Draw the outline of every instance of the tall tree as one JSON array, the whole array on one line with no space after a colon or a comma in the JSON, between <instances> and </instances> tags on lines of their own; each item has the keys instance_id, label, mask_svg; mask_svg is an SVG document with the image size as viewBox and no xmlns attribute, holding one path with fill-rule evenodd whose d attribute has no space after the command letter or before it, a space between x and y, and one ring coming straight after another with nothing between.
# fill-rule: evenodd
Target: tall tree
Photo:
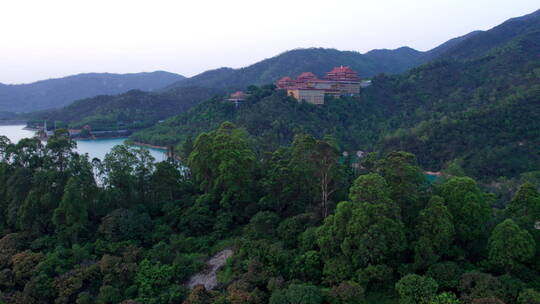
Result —
<instances>
[{"instance_id":1,"label":"tall tree","mask_svg":"<svg viewBox=\"0 0 540 304\"><path fill-rule=\"evenodd\" d=\"M446 206L445 206L441 197L435 196L431 198L427 207L419 213L416 229L417 241L414 245L416 267L423 269L438 261L442 255L447 252L453 242L454 234L454 226L452 221L452 217Z\"/></svg>"},{"instance_id":2,"label":"tall tree","mask_svg":"<svg viewBox=\"0 0 540 304\"><path fill-rule=\"evenodd\" d=\"M312 158L315 165L315 177L319 180L320 190L322 218L326 218L329 213L329 205L330 197L336 190L336 178L338 174L338 160L339 154L337 148L328 142L321 140L317 140Z\"/></svg>"},{"instance_id":3,"label":"tall tree","mask_svg":"<svg viewBox=\"0 0 540 304\"><path fill-rule=\"evenodd\" d=\"M67 166L72 150L76 148L76 142L71 139L69 132L65 129L56 129L53 135L48 138L46 146L46 153L50 168L54 168L60 171L64 171Z\"/></svg>"},{"instance_id":4,"label":"tall tree","mask_svg":"<svg viewBox=\"0 0 540 304\"><path fill-rule=\"evenodd\" d=\"M521 186L508 205L506 210L507 215L523 228L531 232L535 230L535 225L540 222L540 194L532 183L526 183Z\"/></svg>"},{"instance_id":5,"label":"tall tree","mask_svg":"<svg viewBox=\"0 0 540 304\"><path fill-rule=\"evenodd\" d=\"M53 231L53 226L51 220L53 211L58 205L61 199L63 193L65 182L65 178L60 172L49 170L35 172L32 179L32 187L19 209L17 215L17 222L19 229L38 234L49 233Z\"/></svg>"},{"instance_id":6,"label":"tall tree","mask_svg":"<svg viewBox=\"0 0 540 304\"><path fill-rule=\"evenodd\" d=\"M456 241L463 246L468 247L469 253L479 255L484 243L487 238L487 224L490 218L491 211L486 200L486 196L481 192L474 180L468 177L453 177L438 188L439 195L443 198L452 216L456 235Z\"/></svg>"},{"instance_id":7,"label":"tall tree","mask_svg":"<svg viewBox=\"0 0 540 304\"><path fill-rule=\"evenodd\" d=\"M58 208L55 209L53 215L52 220L59 237L65 241L77 243L84 234L88 228L89 220L88 214L92 199L97 189L94 185L89 185L81 181L81 179L76 177L70 177L64 189L64 194Z\"/></svg>"},{"instance_id":8,"label":"tall tree","mask_svg":"<svg viewBox=\"0 0 540 304\"><path fill-rule=\"evenodd\" d=\"M520 228L512 219L508 219L496 226L492 233L488 243L489 261L494 265L502 268L507 271L514 269L520 264L528 261L534 256L536 244L529 232Z\"/></svg>"},{"instance_id":9,"label":"tall tree","mask_svg":"<svg viewBox=\"0 0 540 304\"><path fill-rule=\"evenodd\" d=\"M121 196L115 200L121 200L119 207L125 207L135 203L144 203L148 189L149 181L154 169L154 159L150 154L148 150L143 148L136 148L125 145L118 145L112 148L110 152L106 154L104 159L100 166L100 171L105 187L112 189Z\"/></svg>"},{"instance_id":10,"label":"tall tree","mask_svg":"<svg viewBox=\"0 0 540 304\"><path fill-rule=\"evenodd\" d=\"M13 164L17 166L33 169L43 166L44 158L45 153L44 148L40 140L34 137L35 138L24 138L19 141L16 145L11 146L8 153L13 154Z\"/></svg>"},{"instance_id":11,"label":"tall tree","mask_svg":"<svg viewBox=\"0 0 540 304\"><path fill-rule=\"evenodd\" d=\"M251 147L247 135L244 130L238 128L230 122L224 122L217 130L199 135L196 140L193 149L188 160L188 164L196 180L201 183L203 190L217 199L221 208L237 217L241 221L245 221L251 210L248 204L252 203L253 183L255 164L255 154Z\"/></svg>"},{"instance_id":12,"label":"tall tree","mask_svg":"<svg viewBox=\"0 0 540 304\"><path fill-rule=\"evenodd\" d=\"M404 250L405 246L404 226L400 218L399 206L390 199L390 190L384 179L376 174L369 174L358 177L351 189L351 202L342 202L338 204L335 214L327 217L324 224L317 230L317 241L324 261L326 274L333 273L330 281L335 282L338 278L347 279L346 275L352 271L358 270L371 265L383 264L396 257L396 255ZM343 268L336 268L336 263L342 264Z\"/></svg>"},{"instance_id":13,"label":"tall tree","mask_svg":"<svg viewBox=\"0 0 540 304\"><path fill-rule=\"evenodd\" d=\"M391 197L400 207L403 221L408 227L412 227L419 212L423 207L421 203L420 190L420 185L425 181L421 170L417 164L416 155L409 153L400 151L398 152L390 152L382 159L377 162L376 169L386 180L391 190Z\"/></svg>"}]
</instances>

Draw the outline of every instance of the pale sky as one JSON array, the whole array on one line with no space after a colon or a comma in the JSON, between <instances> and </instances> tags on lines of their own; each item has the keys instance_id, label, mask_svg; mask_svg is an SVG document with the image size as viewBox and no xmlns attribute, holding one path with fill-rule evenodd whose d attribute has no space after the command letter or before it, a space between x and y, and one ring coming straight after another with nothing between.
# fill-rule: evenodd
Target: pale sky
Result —
<instances>
[{"instance_id":1,"label":"pale sky","mask_svg":"<svg viewBox=\"0 0 540 304\"><path fill-rule=\"evenodd\" d=\"M540 8L538 0L354 0L275 0L271 1L209 0L147 0L0 0L0 84L23 83L87 72L128 73L161 70L192 76L206 70L226 66L236 68L245 66L294 48L321 47L364 52L378 48L393 48L407 46L424 51L457 36L476 30L487 30L510 18L530 13Z\"/></svg>"}]
</instances>

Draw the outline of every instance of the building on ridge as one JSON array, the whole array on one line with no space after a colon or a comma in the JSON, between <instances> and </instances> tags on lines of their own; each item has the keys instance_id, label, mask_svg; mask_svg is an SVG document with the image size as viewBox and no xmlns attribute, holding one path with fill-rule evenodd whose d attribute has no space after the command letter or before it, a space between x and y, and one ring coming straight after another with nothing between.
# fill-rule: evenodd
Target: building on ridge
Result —
<instances>
[{"instance_id":1,"label":"building on ridge","mask_svg":"<svg viewBox=\"0 0 540 304\"><path fill-rule=\"evenodd\" d=\"M324 104L324 100L325 92L323 89L303 88L297 87L299 88L291 88L287 89L288 95L293 97L298 100L304 100L307 102L314 104Z\"/></svg>"},{"instance_id":2,"label":"building on ridge","mask_svg":"<svg viewBox=\"0 0 540 304\"><path fill-rule=\"evenodd\" d=\"M240 102L243 102L250 96L242 91L238 91L233 93L232 93L227 100L233 102L237 107Z\"/></svg>"},{"instance_id":3,"label":"building on ridge","mask_svg":"<svg viewBox=\"0 0 540 304\"><path fill-rule=\"evenodd\" d=\"M318 79L316 75L310 72L306 72L302 73L294 80L289 77L283 77L276 82L277 88L287 90L287 95L291 96L300 101L301 100L314 104L324 104L324 96L337 96L347 95L349 96L359 94L361 81L357 74L349 67L340 66L327 73L324 79Z\"/></svg>"}]
</instances>

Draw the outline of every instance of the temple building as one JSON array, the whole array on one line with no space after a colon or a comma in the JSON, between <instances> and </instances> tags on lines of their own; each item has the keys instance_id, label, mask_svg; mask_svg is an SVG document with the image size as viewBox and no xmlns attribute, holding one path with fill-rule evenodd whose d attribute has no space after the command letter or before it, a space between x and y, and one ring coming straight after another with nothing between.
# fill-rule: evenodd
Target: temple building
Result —
<instances>
[{"instance_id":1,"label":"temple building","mask_svg":"<svg viewBox=\"0 0 540 304\"><path fill-rule=\"evenodd\" d=\"M238 104L245 101L245 100L250 96L242 91L238 91L233 93L232 93L227 100L233 103L237 106L238 106Z\"/></svg>"},{"instance_id":2,"label":"temple building","mask_svg":"<svg viewBox=\"0 0 540 304\"><path fill-rule=\"evenodd\" d=\"M324 96L333 96L352 95L359 94L361 81L357 74L349 67L340 66L327 73L324 79L318 79L316 75L310 72L305 72L301 74L294 80L289 77L283 77L276 82L277 88L287 90L287 94L298 100L302 100L314 104L324 104Z\"/></svg>"}]
</instances>

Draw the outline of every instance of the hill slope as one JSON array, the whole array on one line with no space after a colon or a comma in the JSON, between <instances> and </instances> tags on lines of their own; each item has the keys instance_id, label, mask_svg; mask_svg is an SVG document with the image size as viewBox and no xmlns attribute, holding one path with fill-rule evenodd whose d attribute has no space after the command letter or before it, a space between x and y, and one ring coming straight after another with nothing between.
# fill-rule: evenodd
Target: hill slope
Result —
<instances>
[{"instance_id":1,"label":"hill slope","mask_svg":"<svg viewBox=\"0 0 540 304\"><path fill-rule=\"evenodd\" d=\"M172 84L169 88L191 86L243 88L252 84L258 85L272 83L284 75L296 76L304 71L310 71L321 77L335 66L346 65L357 71L361 77L370 77L380 73L388 73L393 74L403 72L421 63L422 52L417 51L406 47L393 50L374 50L364 55L357 52L320 48L298 49L285 52L279 55L240 69L222 68L205 72L185 80Z\"/></svg>"},{"instance_id":2,"label":"hill slope","mask_svg":"<svg viewBox=\"0 0 540 304\"><path fill-rule=\"evenodd\" d=\"M44 80L28 84L12 85L0 85L0 111L25 112L62 107L76 100L100 95L111 94L118 94L126 92L133 89L137 89L147 91L153 91L185 78L181 75L160 71L148 73L122 74L98 73L80 74L63 78Z\"/></svg>"},{"instance_id":3,"label":"hill slope","mask_svg":"<svg viewBox=\"0 0 540 304\"><path fill-rule=\"evenodd\" d=\"M240 69L222 68L205 72L185 80L174 83L169 88L193 86L205 87L242 88L252 84L259 85L270 83L285 75L295 76L305 71L310 71L321 77L333 67L341 65L349 66L358 72L361 77L371 77L380 73L393 74L398 74L438 58L451 58L462 59L478 57L492 48L501 46L517 36L538 29L540 10L528 15L511 19L500 25L488 31L474 31L463 36L452 39L429 51L422 52L406 47L399 48L394 50L374 50L362 55L357 52L318 48L298 49L285 52L279 55Z\"/></svg>"},{"instance_id":4,"label":"hill slope","mask_svg":"<svg viewBox=\"0 0 540 304\"><path fill-rule=\"evenodd\" d=\"M495 178L499 176L515 176L526 171L540 170L540 155L537 148L540 144L540 56L540 31L535 30L539 16L517 23L505 23L505 27L517 26L520 31L509 28L503 33L514 32L513 38L497 39L500 27L493 28L493 32L476 33L459 41L445 51L438 60L414 69L402 75L373 77L373 86L366 89L356 98L329 100L323 107L299 103L279 92L275 92L268 88L258 89L245 104L237 108L220 99L210 100L164 123L133 135L134 140L163 144L178 143L203 131L210 130L226 119L244 127L253 136L263 150L271 150L290 141L295 133L302 131L318 136L333 135L345 150L406 150L417 154L421 165L430 170L441 170L453 161L461 161L468 174L481 178ZM468 52L461 59L458 50L474 47L477 57L471 57ZM494 38L488 42L491 48L485 47L479 43L489 36Z\"/></svg>"},{"instance_id":5,"label":"hill slope","mask_svg":"<svg viewBox=\"0 0 540 304\"><path fill-rule=\"evenodd\" d=\"M107 130L120 128L137 129L152 126L160 120L183 112L202 100L208 99L217 94L224 94L223 90L208 88L189 87L161 92L145 92L138 90L134 90L118 95L103 95L77 101L61 109L55 109L32 113L29 120L30 125L36 124L41 125L43 120L56 121L67 124L70 128L79 128L87 124L91 125L94 130Z\"/></svg>"},{"instance_id":6,"label":"hill slope","mask_svg":"<svg viewBox=\"0 0 540 304\"><path fill-rule=\"evenodd\" d=\"M526 35L540 31L540 9L530 14L523 16L510 19L499 25L487 31L477 31L465 36L458 44L450 46L447 51L442 53L442 57L457 59L471 59L482 55L494 48L503 46L513 40L517 37Z\"/></svg>"}]
</instances>

